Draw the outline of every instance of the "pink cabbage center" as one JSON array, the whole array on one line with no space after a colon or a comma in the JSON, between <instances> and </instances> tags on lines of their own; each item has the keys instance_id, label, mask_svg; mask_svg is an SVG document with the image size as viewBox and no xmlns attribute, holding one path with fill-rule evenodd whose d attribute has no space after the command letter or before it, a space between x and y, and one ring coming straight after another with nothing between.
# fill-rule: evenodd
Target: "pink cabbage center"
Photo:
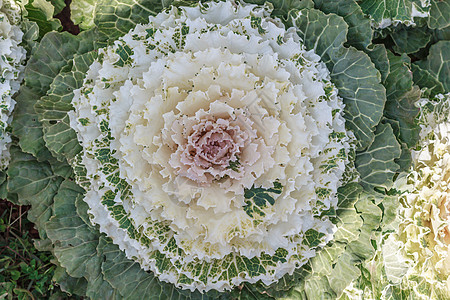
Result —
<instances>
[{"instance_id":1,"label":"pink cabbage center","mask_svg":"<svg viewBox=\"0 0 450 300\"><path fill-rule=\"evenodd\" d=\"M226 176L234 179L238 179L242 178L243 168L241 164L240 157L243 150L256 136L256 131L251 128L253 122L239 113L238 117L217 117L210 115L199 120L194 117L183 117L177 120L172 127L172 131L176 132L182 129L182 139L175 139L178 143L176 151L172 154L169 162L173 168L177 170L178 175L184 176L200 184L209 184Z\"/></svg>"}]
</instances>

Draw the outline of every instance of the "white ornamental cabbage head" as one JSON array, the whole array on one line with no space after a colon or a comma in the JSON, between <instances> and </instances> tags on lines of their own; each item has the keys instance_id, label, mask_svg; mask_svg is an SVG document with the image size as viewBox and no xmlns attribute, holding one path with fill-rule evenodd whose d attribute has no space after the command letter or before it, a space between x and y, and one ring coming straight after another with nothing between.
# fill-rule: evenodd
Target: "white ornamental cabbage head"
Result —
<instances>
[{"instance_id":1,"label":"white ornamental cabbage head","mask_svg":"<svg viewBox=\"0 0 450 300\"><path fill-rule=\"evenodd\" d=\"M449 278L450 272L450 209L450 94L438 95L434 100L422 99L419 103L422 111L420 116L421 132L421 148L413 152L414 170L409 176L409 180L415 189L406 196L405 220L401 226L401 236L405 243L406 254L414 260L414 267L409 271L410 275L418 275L423 277L435 287L450 291L450 282Z\"/></svg>"},{"instance_id":2,"label":"white ornamental cabbage head","mask_svg":"<svg viewBox=\"0 0 450 300\"><path fill-rule=\"evenodd\" d=\"M20 21L20 7L14 1L6 0L0 0L0 170L5 169L8 164L10 159L9 148L11 140L8 127L11 121L11 114L14 108L15 102L12 97L19 89L23 76L22 72L24 68L23 63L26 57L26 52L24 48L20 46L23 35L19 25Z\"/></svg>"},{"instance_id":3,"label":"white ornamental cabbage head","mask_svg":"<svg viewBox=\"0 0 450 300\"><path fill-rule=\"evenodd\" d=\"M83 148L75 164L77 179L86 189L85 201L89 204L92 219L129 257L139 262L144 269L153 271L160 279L191 290L229 289L243 282L257 282L272 283L301 266L332 238L335 228L326 213L337 208L337 188L344 183L343 177L352 147L352 134L345 129L342 100L330 80L328 71L317 55L304 49L294 29L286 30L279 20L270 18L270 8L227 1L203 6L173 8L150 18L150 24L139 25L110 47L100 50L98 59L89 68L82 88L75 91L70 121Z\"/></svg>"}]
</instances>

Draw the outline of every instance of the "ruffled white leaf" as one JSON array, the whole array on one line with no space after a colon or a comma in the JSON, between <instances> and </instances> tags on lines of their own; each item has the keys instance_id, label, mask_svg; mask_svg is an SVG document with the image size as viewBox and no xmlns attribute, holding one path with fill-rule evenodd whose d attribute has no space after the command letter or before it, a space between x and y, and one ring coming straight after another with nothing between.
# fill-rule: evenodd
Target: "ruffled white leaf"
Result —
<instances>
[{"instance_id":1,"label":"ruffled white leaf","mask_svg":"<svg viewBox=\"0 0 450 300\"><path fill-rule=\"evenodd\" d=\"M0 3L0 169L5 169L9 163L10 157L9 149L11 141L9 126L12 119L11 114L14 108L15 102L12 97L19 89L23 77L24 61L26 57L26 50L20 45L22 41L23 33L20 27L20 8L15 1L5 0L1 0Z\"/></svg>"},{"instance_id":2,"label":"ruffled white leaf","mask_svg":"<svg viewBox=\"0 0 450 300\"><path fill-rule=\"evenodd\" d=\"M138 261L144 269L153 271L161 279L192 290L228 289L243 282L262 281L268 285L306 263L316 250L332 239L335 227L323 212L337 208L337 188L343 184L343 176L352 146L352 133L346 131L343 115L343 104L329 78L329 72L314 53L305 51L294 30L285 29L279 20L268 18L270 11L267 7L221 2L202 6L173 8L150 18L148 25L139 25L111 46L99 51L99 59L90 67L82 88L74 92L74 111L69 113L71 125L76 131L83 150L80 159L87 172L78 181L89 179L90 183L85 199L89 205L93 220L129 257Z\"/></svg>"}]
</instances>

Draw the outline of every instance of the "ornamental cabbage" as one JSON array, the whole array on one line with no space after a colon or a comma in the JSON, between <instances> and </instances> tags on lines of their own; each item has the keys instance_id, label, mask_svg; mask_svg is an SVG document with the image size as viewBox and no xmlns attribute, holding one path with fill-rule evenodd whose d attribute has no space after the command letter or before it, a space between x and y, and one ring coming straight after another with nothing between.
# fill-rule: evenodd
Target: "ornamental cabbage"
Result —
<instances>
[{"instance_id":1,"label":"ornamental cabbage","mask_svg":"<svg viewBox=\"0 0 450 300\"><path fill-rule=\"evenodd\" d=\"M383 235L378 242L379 249L373 259L366 263L365 268L366 275L351 284L344 292L342 299L351 299L357 295L361 298L370 299L390 299L399 295L416 299L447 299L450 295L449 267L450 257L449 239L450 221L449 204L450 144L450 94L439 94L432 97L420 99L417 104L421 111L417 121L421 127L420 138L417 148L412 151L413 166L408 172L401 175L401 179L397 181L398 194L401 204L398 208L395 216L396 220L384 230ZM423 95L428 92L423 90Z\"/></svg>"},{"instance_id":2,"label":"ornamental cabbage","mask_svg":"<svg viewBox=\"0 0 450 300\"><path fill-rule=\"evenodd\" d=\"M404 219L399 228L399 240L404 243L403 249L411 266L405 274L406 278L415 277L423 278L427 283L431 285L432 295L438 295L443 294L450 297L450 282L449 278L450 270L450 194L448 188L450 181L450 94L443 95L439 94L433 100L423 99L419 102L422 112L419 119L422 129L420 135L420 149L413 151L414 168L408 179L413 187L412 191L406 195L404 210L401 214ZM423 294L418 289L417 294Z\"/></svg>"},{"instance_id":3,"label":"ornamental cabbage","mask_svg":"<svg viewBox=\"0 0 450 300\"><path fill-rule=\"evenodd\" d=\"M316 249L331 240L336 229L324 212L337 208L337 188L343 184L343 176L351 148L352 134L345 129L342 100L330 80L328 71L318 56L305 50L294 31L285 29L278 19L269 19L270 11L267 7L220 2L203 6L174 8L150 18L149 25L139 25L108 48L100 49L98 59L90 66L82 88L74 91L74 111L69 113L71 127L75 128L83 149L78 160L87 170L78 180L87 190L84 200L89 204L92 220L131 258L137 260L144 269L150 269L161 279L192 290L229 289L245 281L254 283L260 279L268 285L306 263L315 253Z\"/></svg>"},{"instance_id":4,"label":"ornamental cabbage","mask_svg":"<svg viewBox=\"0 0 450 300\"><path fill-rule=\"evenodd\" d=\"M9 126L11 122L11 114L14 108L16 102L11 98L18 90L23 77L24 62L26 57L26 50L20 45L22 41L23 33L20 27L20 7L14 1L6 0L0 1L0 170L6 169L10 159L10 155L9 151L11 140Z\"/></svg>"},{"instance_id":5,"label":"ornamental cabbage","mask_svg":"<svg viewBox=\"0 0 450 300\"><path fill-rule=\"evenodd\" d=\"M367 264L381 247L379 242L392 227L399 196L398 178L411 167L410 150L420 138L414 103L421 97L421 87L439 93L447 88L444 69L448 44L429 39L411 39L409 51L417 51L431 44L428 58L420 57L413 64L408 56L398 51L400 42L389 50L373 38L374 31L359 2L352 0L326 1L231 1L196 3L191 1L103 0L94 2L73 0L73 20L80 24L81 34L46 32L27 63L25 83L20 87L12 128L18 142L11 147L11 162L1 191L32 207L28 216L36 225L42 239L36 245L53 253L57 267L54 280L67 292L91 298L168 299L280 299L284 298L307 299L338 298L349 285L358 296L359 280L365 280Z\"/></svg>"}]
</instances>

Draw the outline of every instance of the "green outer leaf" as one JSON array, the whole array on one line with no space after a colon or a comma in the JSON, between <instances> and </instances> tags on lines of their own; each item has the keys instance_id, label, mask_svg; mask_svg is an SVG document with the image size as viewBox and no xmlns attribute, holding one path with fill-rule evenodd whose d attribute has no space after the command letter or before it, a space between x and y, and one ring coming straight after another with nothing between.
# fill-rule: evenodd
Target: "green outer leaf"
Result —
<instances>
[{"instance_id":1,"label":"green outer leaf","mask_svg":"<svg viewBox=\"0 0 450 300\"><path fill-rule=\"evenodd\" d=\"M66 270L68 276L80 281L87 280L86 289L85 294L94 299L102 298L109 299L117 298L116 292L111 287L103 278L101 271L101 265L103 258L102 253L97 251L100 235L97 229L86 223L87 218L87 206L76 207L76 200L81 196L84 191L72 181L67 180L62 183L54 200L54 214L50 220L45 224L46 231L54 246L53 253L58 259L59 264Z\"/></svg>"},{"instance_id":2,"label":"green outer leaf","mask_svg":"<svg viewBox=\"0 0 450 300\"><path fill-rule=\"evenodd\" d=\"M59 20L52 17L55 15L54 8L51 4L44 0L29 0L27 4L24 7L26 11L26 18L30 21L34 22L38 25L39 29L39 37L41 38L47 33L53 31L59 31L63 29Z\"/></svg>"},{"instance_id":3,"label":"green outer leaf","mask_svg":"<svg viewBox=\"0 0 450 300\"><path fill-rule=\"evenodd\" d=\"M374 250L371 244L372 233L380 224L382 212L374 203L373 197L367 193L360 193L358 199L359 200L355 203L355 207L360 219L363 220L362 226L358 228L359 234L355 240L351 241L346 245L345 252L338 258L333 270L328 276L331 288L335 291L337 295L340 295L345 288L349 285L351 281L360 275L359 265L372 256L374 252Z\"/></svg>"},{"instance_id":4,"label":"green outer leaf","mask_svg":"<svg viewBox=\"0 0 450 300\"><path fill-rule=\"evenodd\" d=\"M369 15L377 23L381 23L383 19L388 19L401 21L403 22L412 20L412 6L414 2L418 8L421 8L420 0L362 0L360 4L361 8L365 14Z\"/></svg>"},{"instance_id":5,"label":"green outer leaf","mask_svg":"<svg viewBox=\"0 0 450 300\"><path fill-rule=\"evenodd\" d=\"M243 287L239 289L235 289L235 294L233 295L233 299L248 300L264 300L275 299L266 293L262 293L258 290L257 289L256 285L248 284L246 283L241 286Z\"/></svg>"},{"instance_id":6,"label":"green outer leaf","mask_svg":"<svg viewBox=\"0 0 450 300\"><path fill-rule=\"evenodd\" d=\"M83 189L71 181L66 180L62 183L58 192L54 200L54 215L46 224L45 228L49 237L55 246L54 253L61 264L72 277L82 277L87 275L99 273L101 259L96 250L100 233L91 230L76 213L75 200L79 194L83 193ZM71 230L68 228L77 228Z\"/></svg>"},{"instance_id":7,"label":"green outer leaf","mask_svg":"<svg viewBox=\"0 0 450 300\"><path fill-rule=\"evenodd\" d=\"M7 183L6 179L7 177L5 172L4 171L0 171L0 199L5 199L7 196L7 191L6 186L7 188ZM13 203L17 205L19 204L17 203Z\"/></svg>"},{"instance_id":8,"label":"green outer leaf","mask_svg":"<svg viewBox=\"0 0 450 300\"><path fill-rule=\"evenodd\" d=\"M61 290L72 295L75 294L81 296L86 295L86 289L88 283L85 278L76 278L72 277L68 274L64 268L57 265L52 280L56 282L60 286Z\"/></svg>"},{"instance_id":9,"label":"green outer leaf","mask_svg":"<svg viewBox=\"0 0 450 300\"><path fill-rule=\"evenodd\" d=\"M100 34L102 35L100 45L104 45L104 42L111 43L134 27L138 24L147 24L149 15L155 15L161 11L164 7L164 1L150 0L103 0L98 2L95 12L94 22L98 29Z\"/></svg>"},{"instance_id":10,"label":"green outer leaf","mask_svg":"<svg viewBox=\"0 0 450 300\"><path fill-rule=\"evenodd\" d=\"M33 107L36 101L40 98L41 94L31 89L26 84L21 86L19 91L14 98L17 103L16 104L13 114L13 119L11 123L12 131L13 135L19 137L19 145L24 152L31 153L41 161L45 161L51 158L51 154L45 146L45 143L42 136L42 126L38 119Z\"/></svg>"},{"instance_id":11,"label":"green outer leaf","mask_svg":"<svg viewBox=\"0 0 450 300\"><path fill-rule=\"evenodd\" d=\"M21 24L21 28L24 34L22 38L22 44L21 44L25 49L27 53L27 59L29 58L32 53L38 46L37 39L38 41L39 35L39 28L35 22L32 22L26 19L24 19Z\"/></svg>"},{"instance_id":12,"label":"green outer leaf","mask_svg":"<svg viewBox=\"0 0 450 300\"><path fill-rule=\"evenodd\" d=\"M339 207L337 219L338 221L336 225L338 229L335 234L333 241L342 243L345 245L357 238L359 234L358 230L363 225L362 221L359 217L353 206L355 204L352 202L345 205ZM343 192L344 193L349 193L349 195L344 195L350 198L351 201L356 201L358 195L359 196L358 192L360 192L360 185L350 185L351 190L347 192L348 186L340 190L341 196Z\"/></svg>"},{"instance_id":13,"label":"green outer leaf","mask_svg":"<svg viewBox=\"0 0 450 300\"><path fill-rule=\"evenodd\" d=\"M394 28L390 35L393 40L395 44L394 48L395 52L400 54L403 53L409 54L414 53L427 46L431 39L432 35L430 30L426 26L422 27L409 27L405 25L401 24Z\"/></svg>"},{"instance_id":14,"label":"green outer leaf","mask_svg":"<svg viewBox=\"0 0 450 300\"><path fill-rule=\"evenodd\" d=\"M321 60L326 63L328 68L331 70L334 64L331 56L343 48L343 45L346 41L348 26L342 17L334 14L327 15L319 10L313 9L304 9L297 12L290 12L293 19L293 25L297 28L297 32L302 39L305 46L308 50L312 50L322 58Z\"/></svg>"},{"instance_id":15,"label":"green outer leaf","mask_svg":"<svg viewBox=\"0 0 450 300\"><path fill-rule=\"evenodd\" d=\"M65 179L74 178L74 171L73 171L71 166L65 162L60 162L53 158L53 159L49 161L50 164L55 175L57 175L62 177Z\"/></svg>"},{"instance_id":16,"label":"green outer leaf","mask_svg":"<svg viewBox=\"0 0 450 300\"><path fill-rule=\"evenodd\" d=\"M100 299L104 298L111 299L124 299L115 288L114 290L111 285L105 279L100 266L96 273L86 274L84 276L89 279L85 295L93 299ZM89 229L91 231L99 234L98 229L92 225L89 219L88 211L89 207L85 201L84 203L84 195L79 193L76 197L75 204L77 214ZM97 255L103 259L104 258L103 254L99 249L99 237L96 242L97 248Z\"/></svg>"},{"instance_id":17,"label":"green outer leaf","mask_svg":"<svg viewBox=\"0 0 450 300\"><path fill-rule=\"evenodd\" d=\"M398 171L399 172L408 172L410 169L412 161L412 158L410 149L405 143L401 143L401 156L397 159L395 161L399 166L400 167ZM391 122L389 122L393 128L394 128L394 124Z\"/></svg>"},{"instance_id":18,"label":"green outer leaf","mask_svg":"<svg viewBox=\"0 0 450 300\"><path fill-rule=\"evenodd\" d=\"M351 183L338 189L339 203L338 218L336 238L312 258L306 267L294 271L294 275L285 278L267 292L277 298L290 299L334 299L339 296L349 283L360 276L360 265L373 254L374 250L371 244L373 232L379 227L382 216L382 210L376 206L377 201L375 196L364 191L360 185L355 183ZM289 288L289 279L298 283L286 293L285 289Z\"/></svg>"},{"instance_id":19,"label":"green outer leaf","mask_svg":"<svg viewBox=\"0 0 450 300\"><path fill-rule=\"evenodd\" d=\"M54 14L59 14L66 6L64 0L46 0L49 1L54 7Z\"/></svg>"},{"instance_id":20,"label":"green outer leaf","mask_svg":"<svg viewBox=\"0 0 450 300\"><path fill-rule=\"evenodd\" d=\"M53 80L56 76L67 64L76 52L85 52L92 48L96 33L93 31L83 33L78 36L74 36L68 33L59 33L53 32L48 34L44 37L25 68L25 81L22 85L16 98L17 104L13 116L13 120L11 125L13 134L19 137L19 144L23 151L34 155L40 161L44 161L51 158L50 152L46 149L42 129L42 124L38 121L38 117L34 110L34 106L38 99L46 94Z\"/></svg>"},{"instance_id":21,"label":"green outer leaf","mask_svg":"<svg viewBox=\"0 0 450 300\"><path fill-rule=\"evenodd\" d=\"M357 153L355 164L357 169L360 174L363 187L370 189L379 186L389 189L392 187L394 174L399 170L399 165L393 160L400 158L401 154L401 148L394 135L392 127L388 124L380 124L377 128L374 141L370 147L364 152Z\"/></svg>"},{"instance_id":22,"label":"green outer leaf","mask_svg":"<svg viewBox=\"0 0 450 300\"><path fill-rule=\"evenodd\" d=\"M330 280L335 291L337 291L338 297L342 292L342 290L348 286L352 280L360 278L361 268L367 263L367 259L373 256L375 250L372 243L379 238L380 229L385 227L392 219L388 213L386 218L384 212L386 211L380 203L387 203L387 207L391 208L390 201L392 197L388 197L377 194L363 192L354 206L364 221L363 227L362 225L358 239L349 243L344 254L339 257L339 260L330 276L334 277L334 280ZM398 205L396 198L395 199L395 204ZM338 268L340 262L342 266Z\"/></svg>"},{"instance_id":23,"label":"green outer leaf","mask_svg":"<svg viewBox=\"0 0 450 300\"><path fill-rule=\"evenodd\" d=\"M399 143L404 143L409 149L413 147L418 143L420 128L414 117L418 114L418 108L414 105L421 98L421 91L416 85L411 90L405 93L400 99L391 101L386 106L385 115L388 119L387 121L392 124L394 122L398 124L393 128Z\"/></svg>"},{"instance_id":24,"label":"green outer leaf","mask_svg":"<svg viewBox=\"0 0 450 300\"><path fill-rule=\"evenodd\" d=\"M111 240L101 235L99 246L99 251L105 255L105 260L101 267L106 280L125 297L128 299L215 299L228 299L229 292L220 293L213 291L203 294L196 291L194 292L179 290L172 284L160 282L156 276L152 273L144 271L137 262L127 259L124 252L119 249L117 245L113 244Z\"/></svg>"},{"instance_id":25,"label":"green outer leaf","mask_svg":"<svg viewBox=\"0 0 450 300\"><path fill-rule=\"evenodd\" d=\"M346 251L340 255L338 260L333 271L340 275L338 276L332 276L330 284L331 289L340 291L344 290L347 285L351 283L352 279L359 277L360 273L353 256L350 251ZM337 294L338 295L341 293ZM313 299L315 298L310 298Z\"/></svg>"},{"instance_id":26,"label":"green outer leaf","mask_svg":"<svg viewBox=\"0 0 450 300\"><path fill-rule=\"evenodd\" d=\"M47 95L41 98L35 105L35 110L43 126L44 138L46 145L51 152L53 156L62 161L66 159L69 161L73 159L77 153L81 150L75 131L71 128L69 119L67 112L73 109L71 102L73 97L73 90L80 88L82 84L89 67L97 56L97 52L89 52L82 55L76 55L72 62L73 66L69 72L61 72L54 80Z\"/></svg>"},{"instance_id":27,"label":"green outer leaf","mask_svg":"<svg viewBox=\"0 0 450 300\"><path fill-rule=\"evenodd\" d=\"M54 79L73 57L77 53L84 53L93 49L93 44L96 38L96 31L87 31L89 32L84 32L77 36L72 35L66 32L60 33L53 32L46 35L40 42L39 47L29 61L25 70L25 84L31 88L43 94L46 93Z\"/></svg>"},{"instance_id":28,"label":"green outer leaf","mask_svg":"<svg viewBox=\"0 0 450 300\"><path fill-rule=\"evenodd\" d=\"M124 292L121 294L131 299L138 299L138 294L141 299L150 299L153 297L157 299L163 299L165 293L161 285L157 284L157 279L153 274L147 273L141 269L138 263L126 259L124 252L119 249L117 245L113 244L111 240L102 236L100 240L99 250L105 254L105 261L102 266L102 270L108 280L114 288L115 288Z\"/></svg>"},{"instance_id":29,"label":"green outer leaf","mask_svg":"<svg viewBox=\"0 0 450 300\"><path fill-rule=\"evenodd\" d=\"M385 45L381 44L373 44L375 45L370 45L365 51L380 73L381 75L381 82L385 81L389 73L390 68L389 61L387 55L387 51Z\"/></svg>"},{"instance_id":30,"label":"green outer leaf","mask_svg":"<svg viewBox=\"0 0 450 300\"><path fill-rule=\"evenodd\" d=\"M427 71L437 79L443 86L446 93L450 91L450 41L440 41L435 44L431 46L429 54L425 61L420 61L416 63L420 68Z\"/></svg>"},{"instance_id":31,"label":"green outer leaf","mask_svg":"<svg viewBox=\"0 0 450 300\"><path fill-rule=\"evenodd\" d=\"M365 49L371 43L372 37L372 30L369 18L364 15L360 7L355 0L339 0L335 1L321 0L315 0L315 8L318 9L327 14L333 13L343 17L348 26L347 41L348 44L355 47L360 50Z\"/></svg>"},{"instance_id":32,"label":"green outer leaf","mask_svg":"<svg viewBox=\"0 0 450 300\"><path fill-rule=\"evenodd\" d=\"M320 10L328 14L336 14L342 17L348 26L348 33L347 33L345 45L349 45L365 52L369 57L381 74L382 81L384 81L389 72L389 64L385 46L381 44L372 45L373 28L372 30L370 19L366 16L365 16L360 7L355 0L341 0L335 1L315 0L315 8Z\"/></svg>"},{"instance_id":33,"label":"green outer leaf","mask_svg":"<svg viewBox=\"0 0 450 300\"><path fill-rule=\"evenodd\" d=\"M414 84L418 85L422 89L427 88L427 91L422 95L425 97L433 97L438 94L441 94L445 92L442 83L438 81L438 79L434 77L431 73L426 70L421 69L417 64L412 64L411 69L413 73L413 78Z\"/></svg>"},{"instance_id":34,"label":"green outer leaf","mask_svg":"<svg viewBox=\"0 0 450 300\"><path fill-rule=\"evenodd\" d=\"M53 215L52 206L54 197L62 181L62 178L53 174L51 167L48 162L38 162L33 156L23 153L18 147L14 146L10 149L12 158L7 173L9 178L8 179L7 187L9 192L17 194L21 205L31 205L31 209L28 212L28 218L31 222L35 223L42 239L46 239L46 232L43 224Z\"/></svg>"},{"instance_id":35,"label":"green outer leaf","mask_svg":"<svg viewBox=\"0 0 450 300\"><path fill-rule=\"evenodd\" d=\"M407 144L410 148L415 146L418 141L420 128L415 120L420 110L414 105L420 98L420 91L417 87L413 86L413 77L409 67L410 65L410 59L405 53L400 56L396 56L390 52L388 54L390 65L390 72L384 84L386 88L387 100L385 110L385 116L399 124L399 137L400 141Z\"/></svg>"},{"instance_id":36,"label":"green outer leaf","mask_svg":"<svg viewBox=\"0 0 450 300\"><path fill-rule=\"evenodd\" d=\"M442 40L450 40L450 25L442 29L435 29L433 33L433 40L437 42L437 41Z\"/></svg>"},{"instance_id":37,"label":"green outer leaf","mask_svg":"<svg viewBox=\"0 0 450 300\"><path fill-rule=\"evenodd\" d=\"M380 74L374 66L366 54L353 48L342 50L341 54L334 57L335 64L331 73L331 77L339 91L339 95L344 99L345 109L345 117L348 123L348 127L354 132L358 142L358 150L366 148L374 139L374 132L375 127L380 121L386 99L385 93L385 89L380 82Z\"/></svg>"},{"instance_id":38,"label":"green outer leaf","mask_svg":"<svg viewBox=\"0 0 450 300\"><path fill-rule=\"evenodd\" d=\"M431 3L430 16L428 19L428 25L430 28L437 29L442 29L446 27L450 26L450 1L448 0L431 0Z\"/></svg>"},{"instance_id":39,"label":"green outer leaf","mask_svg":"<svg viewBox=\"0 0 450 300\"><path fill-rule=\"evenodd\" d=\"M380 74L366 54L355 49L343 47L348 27L343 18L333 14L327 15L320 11L313 9L302 10L294 19L295 26L307 49L313 49L316 54L320 55L329 68L332 81L339 90L339 94L344 100L345 106L345 116L349 128L353 131L357 139L359 151L366 148L371 144L374 138L374 129L381 119L384 105L386 100L384 88L380 82Z\"/></svg>"},{"instance_id":40,"label":"green outer leaf","mask_svg":"<svg viewBox=\"0 0 450 300\"><path fill-rule=\"evenodd\" d=\"M367 16L365 16L360 7L355 0L343 0L333 1L315 0L315 8L320 10L328 14L336 14L342 17L348 26L347 41L344 45L349 45L363 51L368 54L375 67L380 71L382 81L384 81L388 74L389 70L389 63L387 57L385 46L379 44L375 45L371 44L372 42L373 31L370 20Z\"/></svg>"}]
</instances>

